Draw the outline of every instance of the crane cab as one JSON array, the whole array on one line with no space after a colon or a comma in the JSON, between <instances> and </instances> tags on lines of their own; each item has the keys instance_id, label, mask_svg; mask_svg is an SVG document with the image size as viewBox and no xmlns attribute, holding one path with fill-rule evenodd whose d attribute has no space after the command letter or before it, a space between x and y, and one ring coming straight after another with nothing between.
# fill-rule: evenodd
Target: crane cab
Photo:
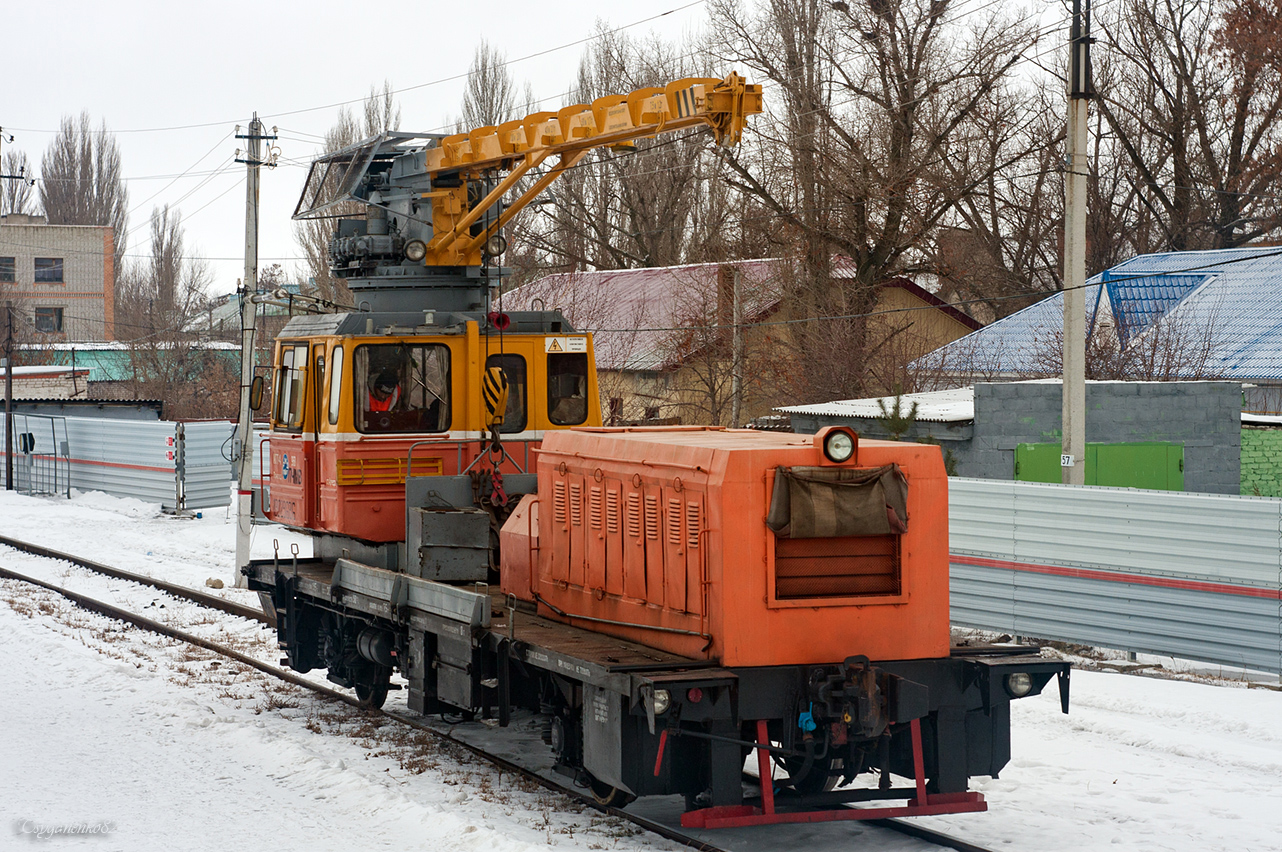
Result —
<instances>
[{"instance_id":1,"label":"crane cab","mask_svg":"<svg viewBox=\"0 0 1282 852\"><path fill-rule=\"evenodd\" d=\"M481 465L502 474L529 472L531 455L546 430L601 424L591 335L574 332L558 311L531 311L504 315L510 323L502 333L481 313L418 312L411 314L353 313L295 317L277 337L273 369L268 458L261 459L267 478L262 505L269 520L353 545L369 544L386 552L377 561L385 565L406 532L405 487L407 477L454 475L467 471L485 453L494 456ZM507 406L498 433L505 452L493 455L482 388L482 376L492 367L501 368L508 385Z\"/></svg>"}]
</instances>

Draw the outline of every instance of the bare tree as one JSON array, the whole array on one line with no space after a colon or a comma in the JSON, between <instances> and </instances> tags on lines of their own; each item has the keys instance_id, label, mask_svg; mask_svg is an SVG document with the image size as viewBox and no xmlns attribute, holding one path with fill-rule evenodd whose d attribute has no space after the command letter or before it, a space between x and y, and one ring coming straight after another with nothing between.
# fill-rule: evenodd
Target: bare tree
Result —
<instances>
[{"instance_id":1,"label":"bare tree","mask_svg":"<svg viewBox=\"0 0 1282 852\"><path fill-rule=\"evenodd\" d=\"M117 306L117 337L127 342L131 372L129 389L137 398L162 399L171 418L230 416L234 414L237 380L232 359L224 352L206 347L190 329L205 307L205 290L211 277L207 263L192 256L187 246L180 212L166 205L152 210L149 232L149 256L127 266L122 276Z\"/></svg>"},{"instance_id":2,"label":"bare tree","mask_svg":"<svg viewBox=\"0 0 1282 852\"><path fill-rule=\"evenodd\" d=\"M931 269L930 245L939 226L958 223L964 202L1047 147L1025 130L1023 117L1013 125L987 120L1005 86L1012 86L1021 51L1033 43L1031 25L995 10L952 15L950 0L863 0L847 4L805 0L761 0L749 12L732 0L713 0L714 16L729 23L723 51L753 68L773 84L775 122L756 122L758 145L728 159L743 190L759 198L794 236L797 263L790 303L802 316L836 316L848 319L799 325L795 396L800 402L863 395L869 383L865 357L870 341L866 317L875 307L877 283L892 275ZM835 279L827 268L834 253L851 258L856 274ZM988 142L986 158L968 153L983 130L1005 134Z\"/></svg>"},{"instance_id":3,"label":"bare tree","mask_svg":"<svg viewBox=\"0 0 1282 852\"><path fill-rule=\"evenodd\" d=\"M1228 3L1221 0L1129 0L1099 17L1105 56L1099 81L1099 108L1112 138L1113 155L1129 164L1137 207L1147 214L1146 226L1137 233L1133 252L1235 247L1276 231L1282 223L1282 204L1275 187L1282 174L1282 57L1277 34L1282 25L1282 1L1262 0Z\"/></svg>"},{"instance_id":4,"label":"bare tree","mask_svg":"<svg viewBox=\"0 0 1282 852\"><path fill-rule=\"evenodd\" d=\"M497 125L516 118L523 107L529 107L529 111L533 111L533 92L528 82L519 94L517 84L507 67L506 55L482 39L475 51L469 70L462 106L461 129L468 129Z\"/></svg>"},{"instance_id":5,"label":"bare tree","mask_svg":"<svg viewBox=\"0 0 1282 852\"><path fill-rule=\"evenodd\" d=\"M957 228L941 228L936 233L934 265L941 282L940 298L961 303L963 310L986 324L1021 309L1062 286L1058 252L1062 219L1061 167L1064 133L1060 94L1043 87L1032 89L1003 82L996 85L973 114L968 144L956 145L943 160L953 181L963 185L973 173L982 176L974 192L963 196L956 205ZM1019 164L997 168L1013 159Z\"/></svg>"},{"instance_id":6,"label":"bare tree","mask_svg":"<svg viewBox=\"0 0 1282 852\"><path fill-rule=\"evenodd\" d=\"M723 259L738 246L729 222L741 206L726 192L724 164L709 152L706 134L696 133L637 141L634 146L598 152L557 181L533 214L517 222L513 240L516 256L537 268L563 271L668 266L687 262ZM584 104L608 94L623 93L689 76L710 76L710 70L694 60L707 54L697 43L670 45L655 38L638 42L599 21L597 35L581 61L573 101ZM751 256L759 256L766 246L758 244Z\"/></svg>"},{"instance_id":7,"label":"bare tree","mask_svg":"<svg viewBox=\"0 0 1282 852\"><path fill-rule=\"evenodd\" d=\"M345 107L340 107L336 122L325 135L322 153L333 153L365 139L400 127L401 109L396 103L391 81L384 81L381 91L372 86L358 117ZM342 304L351 304L352 295L343 280L334 276L330 270L328 247L335 230L335 218L301 220L294 222L294 236L306 259L306 268L312 280L311 294ZM335 213L338 218L364 215L364 210L361 205L353 203Z\"/></svg>"},{"instance_id":8,"label":"bare tree","mask_svg":"<svg viewBox=\"0 0 1282 852\"><path fill-rule=\"evenodd\" d=\"M0 165L0 173L9 177L0 182L0 215L32 213L34 208L32 188L34 184L34 176L25 151L5 151Z\"/></svg>"},{"instance_id":9,"label":"bare tree","mask_svg":"<svg viewBox=\"0 0 1282 852\"><path fill-rule=\"evenodd\" d=\"M62 120L59 132L51 142L41 161L40 203L50 224L111 226L114 230L115 270L120 270L127 237L128 193L124 183L120 151L114 135L108 132L105 121L95 131L86 110L75 120L66 115Z\"/></svg>"},{"instance_id":10,"label":"bare tree","mask_svg":"<svg viewBox=\"0 0 1282 852\"><path fill-rule=\"evenodd\" d=\"M210 273L206 262L186 254L185 235L180 211L166 206L153 209L150 220L149 257L128 265L118 295L117 309L118 325L123 326L118 336L122 339L143 339L183 332L202 307L205 289L210 279Z\"/></svg>"}]
</instances>

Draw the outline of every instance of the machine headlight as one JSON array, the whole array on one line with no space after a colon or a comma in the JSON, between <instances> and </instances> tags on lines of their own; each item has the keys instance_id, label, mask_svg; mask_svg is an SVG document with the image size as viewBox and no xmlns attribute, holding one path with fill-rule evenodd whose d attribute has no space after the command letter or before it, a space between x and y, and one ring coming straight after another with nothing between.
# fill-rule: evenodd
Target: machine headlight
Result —
<instances>
[{"instance_id":1,"label":"machine headlight","mask_svg":"<svg viewBox=\"0 0 1282 852\"><path fill-rule=\"evenodd\" d=\"M502 235L496 233L489 237L485 245L485 251L491 257L497 257L503 254L507 248L507 241Z\"/></svg>"},{"instance_id":2,"label":"machine headlight","mask_svg":"<svg viewBox=\"0 0 1282 852\"><path fill-rule=\"evenodd\" d=\"M849 460L853 454L855 446L852 436L847 431L835 430L825 437L823 449L825 455L831 462L841 463Z\"/></svg>"},{"instance_id":3,"label":"machine headlight","mask_svg":"<svg viewBox=\"0 0 1282 852\"><path fill-rule=\"evenodd\" d=\"M669 691L665 689L656 689L654 692L653 702L655 715L661 715L669 709L671 701L671 696Z\"/></svg>"},{"instance_id":4,"label":"machine headlight","mask_svg":"<svg viewBox=\"0 0 1282 852\"><path fill-rule=\"evenodd\" d=\"M421 240L414 239L406 243L404 250L405 257L412 262L418 262L424 260L427 250L427 245Z\"/></svg>"},{"instance_id":5,"label":"machine headlight","mask_svg":"<svg viewBox=\"0 0 1282 852\"><path fill-rule=\"evenodd\" d=\"M1021 698L1027 695L1031 692L1033 685L1030 675L1023 672L1011 673L1005 677L1005 688L1010 695L1015 698Z\"/></svg>"}]
</instances>

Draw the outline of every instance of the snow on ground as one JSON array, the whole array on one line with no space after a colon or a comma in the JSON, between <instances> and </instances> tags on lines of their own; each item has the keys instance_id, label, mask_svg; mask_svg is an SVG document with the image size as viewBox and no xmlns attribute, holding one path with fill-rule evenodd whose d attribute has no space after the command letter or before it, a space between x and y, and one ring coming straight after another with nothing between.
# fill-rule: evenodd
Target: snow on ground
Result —
<instances>
[{"instance_id":1,"label":"snow on ground","mask_svg":"<svg viewBox=\"0 0 1282 852\"><path fill-rule=\"evenodd\" d=\"M672 848L668 843L516 781L393 723L384 723L213 656L77 610L56 596L0 581L1 717L5 722L0 744L0 848L27 848L41 828L107 829L95 837L54 836L47 847L121 850L303 847L320 852L357 848L479 850ZM999 780L974 779L990 803L990 813L928 818L922 824L997 850L1275 850L1282 842L1282 693L1234 684L1210 684L1080 670L1074 674L1071 715L1061 716L1053 683L1045 695L1012 704L1013 758ZM30 498L0 491L0 533L200 588L212 576L231 586L235 523L223 510L205 513L201 519L172 519L148 504L87 493L68 500ZM120 585L0 547L0 564L72 585L101 598L120 594L131 609L152 605L188 629L219 634L266 660L277 656L271 632L186 608L155 592L119 591ZM270 556L275 538L286 555L299 538L277 528L257 528L254 556ZM849 846L884 848L852 827ZM251 602L254 596L228 588L222 593Z\"/></svg>"}]
</instances>

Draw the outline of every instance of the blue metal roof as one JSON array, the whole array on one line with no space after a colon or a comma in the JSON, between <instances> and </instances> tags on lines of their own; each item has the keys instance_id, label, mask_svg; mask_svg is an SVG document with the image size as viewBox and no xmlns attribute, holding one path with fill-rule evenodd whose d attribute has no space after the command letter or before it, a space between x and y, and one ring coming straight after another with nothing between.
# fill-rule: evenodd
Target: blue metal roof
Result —
<instances>
[{"instance_id":1,"label":"blue metal roof","mask_svg":"<svg viewBox=\"0 0 1282 852\"><path fill-rule=\"evenodd\" d=\"M1103 319L1112 319L1124 345L1133 345L1138 336L1160 325L1185 338L1205 342L1211 350L1202 374L1242 380L1282 379L1282 247L1248 247L1222 250L1152 254L1133 258L1089 280L1086 292L1089 330ZM1046 361L1056 357L1062 328L1062 294L1056 294L924 356L926 360L950 372L962 369L974 374L1029 375L1048 372Z\"/></svg>"}]
</instances>

